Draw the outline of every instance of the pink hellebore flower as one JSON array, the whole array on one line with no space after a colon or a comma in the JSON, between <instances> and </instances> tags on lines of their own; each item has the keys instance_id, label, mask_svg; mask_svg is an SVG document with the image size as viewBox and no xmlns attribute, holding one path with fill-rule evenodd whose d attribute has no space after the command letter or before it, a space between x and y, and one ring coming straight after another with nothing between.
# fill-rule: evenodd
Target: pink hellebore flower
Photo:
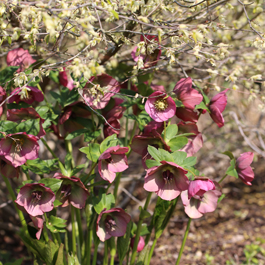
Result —
<instances>
[{"instance_id":1,"label":"pink hellebore flower","mask_svg":"<svg viewBox=\"0 0 265 265\"><path fill-rule=\"evenodd\" d=\"M12 103L14 102L18 103L22 101L28 103L26 104L31 104L36 101L38 102L42 102L44 100L44 96L42 92L37 88L36 87L26 86L27 87L17 88L11 93L12 97L9 98L8 103Z\"/></svg>"},{"instance_id":2,"label":"pink hellebore flower","mask_svg":"<svg viewBox=\"0 0 265 265\"><path fill-rule=\"evenodd\" d=\"M36 234L36 238L39 240L40 239L43 228L44 221L42 217L40 216L31 216L30 214L30 217L32 220L34 227L37 227L35 228L39 229L37 233Z\"/></svg>"},{"instance_id":3,"label":"pink hellebore flower","mask_svg":"<svg viewBox=\"0 0 265 265\"><path fill-rule=\"evenodd\" d=\"M75 87L74 82L74 81L71 76L68 70L65 70L65 66L63 69L65 71L59 72L59 81L62 86L66 87L70 90L71 90Z\"/></svg>"},{"instance_id":4,"label":"pink hellebore flower","mask_svg":"<svg viewBox=\"0 0 265 265\"><path fill-rule=\"evenodd\" d=\"M126 213L123 209L119 208L113 208L109 210L104 209L99 215L97 219L97 224L96 233L100 240L104 242L106 240L112 237L112 236L117 237L123 236L126 232L127 226L131 219L130 215Z\"/></svg>"},{"instance_id":5,"label":"pink hellebore flower","mask_svg":"<svg viewBox=\"0 0 265 265\"><path fill-rule=\"evenodd\" d=\"M192 122L196 123L198 120L199 116L197 110L193 110L188 108L182 107L177 107L176 110L176 116L180 119L186 122Z\"/></svg>"},{"instance_id":6,"label":"pink hellebore flower","mask_svg":"<svg viewBox=\"0 0 265 265\"><path fill-rule=\"evenodd\" d=\"M195 107L195 106L200 104L203 99L203 96L196 90L192 88L192 80L189 76L188 78L183 78L178 82L177 83L173 90L179 100L182 101L182 102L185 107L193 110Z\"/></svg>"},{"instance_id":7,"label":"pink hellebore flower","mask_svg":"<svg viewBox=\"0 0 265 265\"><path fill-rule=\"evenodd\" d=\"M185 212L189 217L194 219L202 217L204 213L212 212L216 209L217 205L218 199L221 195L221 191L217 190L215 184L210 179L202 178L196 178L195 180L190 182L188 190L181 193L181 197L185 210Z\"/></svg>"},{"instance_id":8,"label":"pink hellebore flower","mask_svg":"<svg viewBox=\"0 0 265 265\"><path fill-rule=\"evenodd\" d=\"M140 235L137 247L137 252L141 252L144 248L145 246L145 242L143 237L141 236ZM130 245L133 250L134 243L135 241L135 237L131 238L131 240Z\"/></svg>"},{"instance_id":9,"label":"pink hellebore flower","mask_svg":"<svg viewBox=\"0 0 265 265\"><path fill-rule=\"evenodd\" d=\"M110 147L100 155L99 159L98 168L99 173L102 178L110 183L114 181L117 172L121 172L125 171L128 167L128 164L126 154L129 150L128 147L121 147L117 145L118 146Z\"/></svg>"},{"instance_id":10,"label":"pink hellebore flower","mask_svg":"<svg viewBox=\"0 0 265 265\"><path fill-rule=\"evenodd\" d=\"M162 166L156 166L148 169L146 174L145 179L144 189L150 192L156 192L158 196L165 200L169 201L174 199L179 196L181 192L187 190L189 181L186 175L188 172L181 167L174 163L173 162L161 161Z\"/></svg>"},{"instance_id":11,"label":"pink hellebore flower","mask_svg":"<svg viewBox=\"0 0 265 265\"><path fill-rule=\"evenodd\" d=\"M85 207L85 203L87 198L89 194L89 192L79 178L73 176L69 178L69 177L64 176L60 173L55 173L54 177L62 180L62 183L60 188L57 192L56 197L62 203L61 207L67 207L70 203L73 207L81 209Z\"/></svg>"},{"instance_id":12,"label":"pink hellebore flower","mask_svg":"<svg viewBox=\"0 0 265 265\"><path fill-rule=\"evenodd\" d=\"M176 111L176 105L173 99L165 94L165 93L158 91L156 91L150 95L146 102L145 107L146 112L148 113L151 118L157 122L161 122L166 121L174 116Z\"/></svg>"},{"instance_id":13,"label":"pink hellebore flower","mask_svg":"<svg viewBox=\"0 0 265 265\"><path fill-rule=\"evenodd\" d=\"M18 73L23 71L27 68L32 64L36 62L29 53L28 50L24 50L23 48L17 48L8 52L6 61L8 66L20 66L20 67L17 71Z\"/></svg>"},{"instance_id":14,"label":"pink hellebore flower","mask_svg":"<svg viewBox=\"0 0 265 265\"><path fill-rule=\"evenodd\" d=\"M15 167L21 166L21 165L25 164L27 160L33 160L37 158L38 158L38 154L39 146L37 140L38 140L35 136L26 134L25 132L18 132L20 133L10 134L6 135L6 137L1 139L0 142L0 155L3 156L7 160Z\"/></svg>"},{"instance_id":15,"label":"pink hellebore flower","mask_svg":"<svg viewBox=\"0 0 265 265\"><path fill-rule=\"evenodd\" d=\"M43 215L44 212L48 212L52 210L54 206L53 205L54 199L55 201L55 196L51 189L46 187L45 186L44 184L40 183L36 183L32 184L26 184L21 188L16 200L15 201L18 205L22 206L26 210L29 215L34 216Z\"/></svg>"},{"instance_id":16,"label":"pink hellebore flower","mask_svg":"<svg viewBox=\"0 0 265 265\"><path fill-rule=\"evenodd\" d=\"M0 85L0 105L6 98L6 93L5 89L3 89ZM2 115L3 111L3 106L1 106L0 109L0 117Z\"/></svg>"},{"instance_id":17,"label":"pink hellebore flower","mask_svg":"<svg viewBox=\"0 0 265 265\"><path fill-rule=\"evenodd\" d=\"M192 133L195 135L188 136L188 143L179 151L183 151L187 153L187 157L193 156L196 153L200 150L203 145L203 140L202 135L198 130L198 128L196 124L194 123L185 123L181 122L177 124L180 132L183 133Z\"/></svg>"},{"instance_id":18,"label":"pink hellebore flower","mask_svg":"<svg viewBox=\"0 0 265 265\"><path fill-rule=\"evenodd\" d=\"M241 154L239 158L236 161L236 168L239 178L247 185L252 185L251 182L253 181L254 177L254 173L250 165L251 164L253 160L254 154L253 152L247 152L242 154Z\"/></svg>"},{"instance_id":19,"label":"pink hellebore flower","mask_svg":"<svg viewBox=\"0 0 265 265\"><path fill-rule=\"evenodd\" d=\"M22 122L29 119L40 119L39 126L40 124L40 129L38 134L37 137L40 138L47 134L46 133L42 126L45 120L41 118L34 108L28 107L30 108L12 109L8 109L7 112L7 120L13 121L16 122Z\"/></svg>"},{"instance_id":20,"label":"pink hellebore flower","mask_svg":"<svg viewBox=\"0 0 265 265\"><path fill-rule=\"evenodd\" d=\"M0 171L1 175L2 175L8 178L16 178L14 177L18 178L19 176L19 172L20 168L18 167L14 168L16 167L12 166L10 162L3 157L0 157Z\"/></svg>"},{"instance_id":21,"label":"pink hellebore flower","mask_svg":"<svg viewBox=\"0 0 265 265\"><path fill-rule=\"evenodd\" d=\"M221 92L216 95L211 99L208 107L210 111L210 115L213 120L218 126L220 128L224 126L224 119L222 115L223 110L224 111L227 104L227 99L226 92L230 89L227 89Z\"/></svg>"},{"instance_id":22,"label":"pink hellebore flower","mask_svg":"<svg viewBox=\"0 0 265 265\"><path fill-rule=\"evenodd\" d=\"M83 90L83 96L88 104L93 108L96 109L103 109L108 103L112 96L119 92L121 88L117 80L106 74L105 74L100 75L95 77L91 77L89 81Z\"/></svg>"}]
</instances>

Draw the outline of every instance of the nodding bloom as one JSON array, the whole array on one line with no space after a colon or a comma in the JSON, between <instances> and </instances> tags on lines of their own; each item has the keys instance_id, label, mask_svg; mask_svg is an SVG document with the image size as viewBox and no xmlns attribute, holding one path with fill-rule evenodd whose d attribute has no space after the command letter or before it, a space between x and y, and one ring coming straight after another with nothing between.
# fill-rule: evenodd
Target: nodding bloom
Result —
<instances>
[{"instance_id":1,"label":"nodding bloom","mask_svg":"<svg viewBox=\"0 0 265 265\"><path fill-rule=\"evenodd\" d=\"M20 67L17 71L18 73L23 71L27 68L32 64L36 62L29 53L28 50L24 50L23 48L17 48L8 52L6 61L8 66L20 66Z\"/></svg>"},{"instance_id":2,"label":"nodding bloom","mask_svg":"<svg viewBox=\"0 0 265 265\"><path fill-rule=\"evenodd\" d=\"M43 215L43 213L51 211L54 208L53 203L55 199L55 195L50 188L46 187L45 186L45 185L41 183L37 183L31 184L27 183L29 184L26 184L21 188L15 201L18 205L24 208L29 215L34 216Z\"/></svg>"},{"instance_id":3,"label":"nodding bloom","mask_svg":"<svg viewBox=\"0 0 265 265\"><path fill-rule=\"evenodd\" d=\"M1 175L2 175L8 178L18 178L19 176L19 174L20 168L18 167L15 168L15 167L11 165L11 163L2 156L0 158L0 171Z\"/></svg>"},{"instance_id":4,"label":"nodding bloom","mask_svg":"<svg viewBox=\"0 0 265 265\"><path fill-rule=\"evenodd\" d=\"M62 139L67 136L67 134L80 129L84 129L85 128L79 121L80 118L82 122L84 122L86 118L90 117L91 113L88 106L82 102L78 101L71 104L63 108L62 112L58 118L58 124L56 125L53 124L51 127L55 134L61 139Z\"/></svg>"},{"instance_id":5,"label":"nodding bloom","mask_svg":"<svg viewBox=\"0 0 265 265\"><path fill-rule=\"evenodd\" d=\"M40 138L47 134L46 133L42 126L45 120L41 118L34 108L28 107L30 108L12 109L8 109L7 112L7 120L13 121L16 122L22 122L29 119L38 119L40 120L39 125L40 125L40 129L38 134L37 137Z\"/></svg>"},{"instance_id":6,"label":"nodding bloom","mask_svg":"<svg viewBox=\"0 0 265 265\"><path fill-rule=\"evenodd\" d=\"M9 134L5 137L0 140L0 155L3 156L7 160L15 167L21 166L21 165L25 164L27 160L33 160L37 158L38 158L38 153L39 147L36 136L26 134L25 132L21 132L13 134Z\"/></svg>"},{"instance_id":7,"label":"nodding bloom","mask_svg":"<svg viewBox=\"0 0 265 265\"><path fill-rule=\"evenodd\" d=\"M42 216L31 216L30 214L30 217L32 220L34 227L37 227L35 228L39 229L37 233L36 234L36 238L39 240L40 239L43 228L44 221Z\"/></svg>"},{"instance_id":8,"label":"nodding bloom","mask_svg":"<svg viewBox=\"0 0 265 265\"><path fill-rule=\"evenodd\" d=\"M65 66L63 69L65 71L59 72L59 81L62 86L66 87L70 90L71 90L75 87L74 82L74 81L71 76L69 72L69 70L65 70Z\"/></svg>"},{"instance_id":9,"label":"nodding bloom","mask_svg":"<svg viewBox=\"0 0 265 265\"><path fill-rule=\"evenodd\" d=\"M197 122L199 117L198 112L197 110L193 110L188 108L182 107L177 107L176 110L176 116L180 119L186 122L191 122L195 123Z\"/></svg>"},{"instance_id":10,"label":"nodding bloom","mask_svg":"<svg viewBox=\"0 0 265 265\"><path fill-rule=\"evenodd\" d=\"M174 116L176 111L176 105L173 99L164 93L159 91L155 91L157 92L152 93L148 98L145 105L145 109L146 111L153 120L157 122L161 122L166 121Z\"/></svg>"},{"instance_id":11,"label":"nodding bloom","mask_svg":"<svg viewBox=\"0 0 265 265\"><path fill-rule=\"evenodd\" d=\"M210 111L210 115L213 120L218 126L220 128L224 126L224 119L222 113L224 111L227 104L227 97L226 92L230 89L227 89L221 92L216 95L211 99L208 107Z\"/></svg>"},{"instance_id":12,"label":"nodding bloom","mask_svg":"<svg viewBox=\"0 0 265 265\"><path fill-rule=\"evenodd\" d=\"M62 180L61 188L57 191L56 195L56 199L58 199L62 203L61 207L67 207L70 203L73 207L81 209L85 207L85 203L87 198L88 198L89 192L79 178L73 176L69 178L69 177L64 176L60 173L55 173L54 177Z\"/></svg>"},{"instance_id":13,"label":"nodding bloom","mask_svg":"<svg viewBox=\"0 0 265 265\"><path fill-rule=\"evenodd\" d=\"M185 212L189 217L194 219L202 217L204 213L213 212L217 208L217 204L218 200L221 195L221 191L216 189L216 184L209 179L199 177L194 180L190 182L188 190L182 192L181 197L185 210Z\"/></svg>"},{"instance_id":14,"label":"nodding bloom","mask_svg":"<svg viewBox=\"0 0 265 265\"><path fill-rule=\"evenodd\" d=\"M38 102L42 102L44 100L44 96L43 94L38 88L29 86L25 86L25 87L13 89L15 90L11 93L12 97L9 98L8 103L12 103L14 102L18 103L22 101L28 104L31 104L36 101Z\"/></svg>"},{"instance_id":15,"label":"nodding bloom","mask_svg":"<svg viewBox=\"0 0 265 265\"><path fill-rule=\"evenodd\" d=\"M236 170L240 179L247 185L252 185L251 182L253 181L254 177L254 173L250 165L251 164L253 160L254 154L253 152L247 152L242 154L241 154L239 158L236 161Z\"/></svg>"},{"instance_id":16,"label":"nodding bloom","mask_svg":"<svg viewBox=\"0 0 265 265\"><path fill-rule=\"evenodd\" d=\"M140 40L141 42L145 42L144 48L138 48L136 45L134 48L132 52L131 51L131 55L134 61L137 62L140 60L144 63L143 68L151 67L156 65L160 58L162 52L159 46L159 41L157 37L156 36L148 35L142 36L141 34ZM149 51L150 44L158 45L158 47L154 50L150 52ZM142 51L145 50L145 52Z\"/></svg>"},{"instance_id":17,"label":"nodding bloom","mask_svg":"<svg viewBox=\"0 0 265 265\"><path fill-rule=\"evenodd\" d=\"M121 147L117 145L118 146L110 147L101 154L99 158L98 169L100 176L105 180L110 182L111 184L114 180L117 172L121 172L125 171L128 167L128 164L126 154L129 150L128 147Z\"/></svg>"},{"instance_id":18,"label":"nodding bloom","mask_svg":"<svg viewBox=\"0 0 265 265\"><path fill-rule=\"evenodd\" d=\"M201 103L203 99L203 96L196 90L192 88L192 80L189 76L188 78L183 78L178 82L177 83L173 90L179 100L182 101L183 105L187 108L192 110L196 107L195 106Z\"/></svg>"},{"instance_id":19,"label":"nodding bloom","mask_svg":"<svg viewBox=\"0 0 265 265\"><path fill-rule=\"evenodd\" d=\"M0 85L0 103L2 103L6 98L6 93L5 89L3 89ZM3 106L1 106L0 109L0 117L2 115L3 111Z\"/></svg>"},{"instance_id":20,"label":"nodding bloom","mask_svg":"<svg viewBox=\"0 0 265 265\"><path fill-rule=\"evenodd\" d=\"M137 252L141 252L144 248L145 246L145 242L143 237L141 236L140 235L137 247ZM133 250L134 243L135 241L135 237L131 238L131 240L130 245Z\"/></svg>"},{"instance_id":21,"label":"nodding bloom","mask_svg":"<svg viewBox=\"0 0 265 265\"><path fill-rule=\"evenodd\" d=\"M181 192L187 190L189 181L186 175L188 172L181 167L174 163L173 162L161 161L162 165L153 167L147 170L146 173L145 180L144 189L150 192L156 192L157 195L163 199L169 201L174 199L179 196Z\"/></svg>"},{"instance_id":22,"label":"nodding bloom","mask_svg":"<svg viewBox=\"0 0 265 265\"><path fill-rule=\"evenodd\" d=\"M87 104L91 107L95 109L103 109L107 105L111 98L113 96L120 91L121 86L120 88L119 82L110 76L106 74L105 74L100 75L95 77L91 77L89 81L86 85L83 90L83 96Z\"/></svg>"},{"instance_id":23,"label":"nodding bloom","mask_svg":"<svg viewBox=\"0 0 265 265\"><path fill-rule=\"evenodd\" d=\"M191 135L187 137L188 139L188 143L179 151L183 151L187 153L187 157L193 156L196 153L200 150L203 145L203 140L202 135L198 130L198 128L196 124L194 123L185 123L181 122L177 124L180 132L183 133L192 133L195 135Z\"/></svg>"},{"instance_id":24,"label":"nodding bloom","mask_svg":"<svg viewBox=\"0 0 265 265\"><path fill-rule=\"evenodd\" d=\"M126 213L123 209L119 208L113 208L109 210L105 208L99 215L97 219L97 224L96 233L100 240L104 242L106 240L112 237L118 237L123 236L126 232L127 226L131 219L130 215Z\"/></svg>"}]
</instances>

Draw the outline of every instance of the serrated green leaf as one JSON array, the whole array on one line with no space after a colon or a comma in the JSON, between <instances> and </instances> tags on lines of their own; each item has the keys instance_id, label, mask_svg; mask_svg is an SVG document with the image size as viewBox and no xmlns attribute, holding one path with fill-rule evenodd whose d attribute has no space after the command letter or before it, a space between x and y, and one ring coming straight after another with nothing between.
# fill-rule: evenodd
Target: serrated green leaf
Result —
<instances>
[{"instance_id":1,"label":"serrated green leaf","mask_svg":"<svg viewBox=\"0 0 265 265\"><path fill-rule=\"evenodd\" d=\"M113 195L112 194L108 194L102 193L100 197L94 197L93 199L93 203L95 211L99 214L100 214L102 210L106 208L108 210L115 206L115 199Z\"/></svg>"},{"instance_id":2,"label":"serrated green leaf","mask_svg":"<svg viewBox=\"0 0 265 265\"><path fill-rule=\"evenodd\" d=\"M147 167L150 168L157 166L160 166L162 164L159 162L154 160L148 159L145 161Z\"/></svg>"},{"instance_id":3,"label":"serrated green leaf","mask_svg":"<svg viewBox=\"0 0 265 265\"><path fill-rule=\"evenodd\" d=\"M158 148L160 149L158 149L160 156L161 160L167 161L170 162L174 162L173 158L169 152L163 149Z\"/></svg>"},{"instance_id":4,"label":"serrated green leaf","mask_svg":"<svg viewBox=\"0 0 265 265\"><path fill-rule=\"evenodd\" d=\"M84 141L87 142L89 142L95 139L100 136L101 132L99 129L98 131L90 132L85 133L84 137Z\"/></svg>"},{"instance_id":5,"label":"serrated green leaf","mask_svg":"<svg viewBox=\"0 0 265 265\"><path fill-rule=\"evenodd\" d=\"M0 121L0 131L3 132L8 133L6 134L14 132L15 131L14 129L17 125L17 123L10 121Z\"/></svg>"},{"instance_id":6,"label":"serrated green leaf","mask_svg":"<svg viewBox=\"0 0 265 265\"><path fill-rule=\"evenodd\" d=\"M230 167L227 169L226 174L234 177L238 178L238 174L235 167L236 167L236 161L234 157L230 162Z\"/></svg>"},{"instance_id":7,"label":"serrated green leaf","mask_svg":"<svg viewBox=\"0 0 265 265\"><path fill-rule=\"evenodd\" d=\"M68 265L80 265L80 264L76 255L71 254L71 256L68 252Z\"/></svg>"},{"instance_id":8,"label":"serrated green leaf","mask_svg":"<svg viewBox=\"0 0 265 265\"><path fill-rule=\"evenodd\" d=\"M114 134L110 136L105 139L104 140L100 145L100 152L102 153L108 149L110 147L117 146L119 143L119 141L116 134Z\"/></svg>"},{"instance_id":9,"label":"serrated green leaf","mask_svg":"<svg viewBox=\"0 0 265 265\"><path fill-rule=\"evenodd\" d=\"M187 153L182 151L176 151L172 153L171 156L173 157L174 163L179 164L177 165L181 165L186 158L187 157Z\"/></svg>"},{"instance_id":10,"label":"serrated green leaf","mask_svg":"<svg viewBox=\"0 0 265 265\"><path fill-rule=\"evenodd\" d=\"M141 214L141 218L145 219L150 217L152 215L146 210L145 210L140 207Z\"/></svg>"},{"instance_id":11,"label":"serrated green leaf","mask_svg":"<svg viewBox=\"0 0 265 265\"><path fill-rule=\"evenodd\" d=\"M70 140L74 139L74 138L84 134L85 133L89 132L91 130L87 129L81 129L77 130L71 133L69 133L65 139L66 140Z\"/></svg>"},{"instance_id":12,"label":"serrated green leaf","mask_svg":"<svg viewBox=\"0 0 265 265\"><path fill-rule=\"evenodd\" d=\"M40 116L41 118L46 119L47 117L47 115L49 111L49 107L47 106L37 106L35 109Z\"/></svg>"},{"instance_id":13,"label":"serrated green leaf","mask_svg":"<svg viewBox=\"0 0 265 265\"><path fill-rule=\"evenodd\" d=\"M14 130L17 132L26 132L28 134L35 135L35 136L39 133L40 129L40 119L31 119L27 120L18 124Z\"/></svg>"},{"instance_id":14,"label":"serrated green leaf","mask_svg":"<svg viewBox=\"0 0 265 265\"><path fill-rule=\"evenodd\" d=\"M20 66L11 66L7 67L1 71L0 72L0 86L4 87L7 82L9 81L13 78L15 73L19 67Z\"/></svg>"},{"instance_id":15,"label":"serrated green leaf","mask_svg":"<svg viewBox=\"0 0 265 265\"><path fill-rule=\"evenodd\" d=\"M55 193L57 192L61 185L62 181L62 180L54 178L45 178L41 179L38 183L42 183L47 187L48 187Z\"/></svg>"},{"instance_id":16,"label":"serrated green leaf","mask_svg":"<svg viewBox=\"0 0 265 265\"><path fill-rule=\"evenodd\" d=\"M55 264L56 265L63 265L65 264L64 251L64 246L61 242L61 244L58 251L57 258Z\"/></svg>"},{"instance_id":17,"label":"serrated green leaf","mask_svg":"<svg viewBox=\"0 0 265 265\"><path fill-rule=\"evenodd\" d=\"M28 169L37 174L40 174L49 173L58 169L58 159L42 160L38 158L34 160L27 160L26 165Z\"/></svg>"},{"instance_id":18,"label":"serrated green leaf","mask_svg":"<svg viewBox=\"0 0 265 265\"><path fill-rule=\"evenodd\" d=\"M142 251L141 251L137 260L137 261L136 265L147 265L148 263L149 251L149 247L147 244Z\"/></svg>"},{"instance_id":19,"label":"serrated green leaf","mask_svg":"<svg viewBox=\"0 0 265 265\"><path fill-rule=\"evenodd\" d=\"M174 137L176 138L172 138L168 143L168 145L169 145L172 152L176 151L180 149L185 146L188 142L188 138L184 137Z\"/></svg>"},{"instance_id":20,"label":"serrated green leaf","mask_svg":"<svg viewBox=\"0 0 265 265\"><path fill-rule=\"evenodd\" d=\"M183 161L182 166L185 167L194 166L195 165L197 161L197 157L188 157Z\"/></svg>"},{"instance_id":21,"label":"serrated green leaf","mask_svg":"<svg viewBox=\"0 0 265 265\"><path fill-rule=\"evenodd\" d=\"M100 151L100 145L97 143L92 143L87 146L89 147L84 147L80 149L79 150L87 155L87 158L93 162L97 162L98 159L101 154Z\"/></svg>"},{"instance_id":22,"label":"serrated green leaf","mask_svg":"<svg viewBox=\"0 0 265 265\"><path fill-rule=\"evenodd\" d=\"M156 160L154 161L161 162L159 161L163 160L159 152L155 147L148 145L148 149L147 147L148 153Z\"/></svg>"},{"instance_id":23,"label":"serrated green leaf","mask_svg":"<svg viewBox=\"0 0 265 265\"><path fill-rule=\"evenodd\" d=\"M176 124L172 124L168 126L165 131L167 131L165 132L167 133L163 132L162 137L166 140L165 141L167 144L171 139L177 135L178 131L178 126ZM165 138L164 138L164 134L165 134Z\"/></svg>"},{"instance_id":24,"label":"serrated green leaf","mask_svg":"<svg viewBox=\"0 0 265 265\"><path fill-rule=\"evenodd\" d=\"M210 112L208 107L205 105L205 104L203 100L200 104L195 106L195 109L199 109L208 110L206 111Z\"/></svg>"}]
</instances>

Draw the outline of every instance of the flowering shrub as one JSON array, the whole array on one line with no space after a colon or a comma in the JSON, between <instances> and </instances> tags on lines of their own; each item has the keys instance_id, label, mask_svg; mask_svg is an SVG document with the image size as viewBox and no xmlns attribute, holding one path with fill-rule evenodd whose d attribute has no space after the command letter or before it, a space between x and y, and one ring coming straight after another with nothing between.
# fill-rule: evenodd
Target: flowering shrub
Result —
<instances>
[{"instance_id":1,"label":"flowering shrub","mask_svg":"<svg viewBox=\"0 0 265 265\"><path fill-rule=\"evenodd\" d=\"M211 116L216 130L220 130L224 136L227 122L232 123L225 115L230 95L241 86L254 98L258 86L264 85L262 76L264 65L256 68L256 61L261 60L265 46L265 35L261 33L264 23L260 16L254 28L248 16L231 23L235 13L240 17L247 12L248 5L240 1L202 1L194 4L178 1L78 1L5 1L0 2L1 38L1 51L5 64L0 73L0 152L1 174L11 195L21 223L21 230L19 234L29 251L33 253L36 264L96 264L101 242L104 246L103 264L113 264L116 258L121 265L127 258L127 264L150 264L155 245L173 215L177 203L182 203L183 209L189 218L186 232L175 265L179 265L191 221L216 210L222 199L222 181L228 176L239 178L247 185L251 185L254 175L251 165L254 156L254 152L244 152L236 159L231 152L223 150L223 154L229 157L230 165L219 179L212 179L198 170L196 156L204 145L204 131L200 126L201 116L205 122ZM145 171L141 179L142 196L146 196L145 204L139 208L139 215L136 219L128 209L123 209L120 193L122 177L128 176L131 168L130 157L132 153L138 154L138 175ZM248 51L242 57L226 42L243 39ZM248 37L221 33L227 30L240 32L246 25L250 26ZM255 1L255 13L259 16L262 12L260 1ZM19 178L17 190L12 189L10 178ZM149 205L151 200L157 202L151 216ZM243 67L236 63L249 60L249 66ZM262 111L265 97L261 95L259 107ZM151 248L149 243L152 235L155 239ZM30 234L30 223L35 232ZM233 9L240 7L242 12Z\"/></svg>"}]
</instances>

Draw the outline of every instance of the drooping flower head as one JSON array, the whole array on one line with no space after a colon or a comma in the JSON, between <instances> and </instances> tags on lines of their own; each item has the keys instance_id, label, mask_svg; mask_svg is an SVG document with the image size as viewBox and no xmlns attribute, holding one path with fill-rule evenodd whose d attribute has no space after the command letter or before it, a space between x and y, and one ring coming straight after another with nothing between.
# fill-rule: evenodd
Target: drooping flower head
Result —
<instances>
[{"instance_id":1,"label":"drooping flower head","mask_svg":"<svg viewBox=\"0 0 265 265\"><path fill-rule=\"evenodd\" d=\"M130 215L126 213L123 209L119 208L113 208L109 210L104 209L99 215L97 219L97 225L96 232L100 240L104 242L106 240L112 237L118 237L123 236L126 232L127 226L131 219Z\"/></svg>"},{"instance_id":2,"label":"drooping flower head","mask_svg":"<svg viewBox=\"0 0 265 265\"><path fill-rule=\"evenodd\" d=\"M251 164L253 160L254 154L253 152L247 152L242 154L241 154L239 158L236 161L236 168L239 178L247 185L252 185L251 182L253 181L254 177L254 173L250 165Z\"/></svg>"},{"instance_id":3,"label":"drooping flower head","mask_svg":"<svg viewBox=\"0 0 265 265\"><path fill-rule=\"evenodd\" d=\"M145 246L145 242L143 237L141 236L140 235L137 247L137 252L141 252L144 248ZM134 243L135 241L135 237L133 237L134 238L131 238L130 246L133 250Z\"/></svg>"},{"instance_id":4,"label":"drooping flower head","mask_svg":"<svg viewBox=\"0 0 265 265\"><path fill-rule=\"evenodd\" d=\"M26 87L18 88L14 89L14 91L10 94L13 95L13 96L9 98L8 103L12 103L14 102L18 103L22 101L22 102L26 102L27 104L31 104L36 101L38 102L42 102L44 100L44 96L43 94L38 88L29 86L24 86Z\"/></svg>"},{"instance_id":5,"label":"drooping flower head","mask_svg":"<svg viewBox=\"0 0 265 265\"><path fill-rule=\"evenodd\" d=\"M196 105L200 104L203 99L203 96L196 90L192 88L192 80L189 76L188 78L183 78L178 82L177 83L173 90L179 100L182 101L183 105L187 108L192 110L194 109Z\"/></svg>"},{"instance_id":6,"label":"drooping flower head","mask_svg":"<svg viewBox=\"0 0 265 265\"><path fill-rule=\"evenodd\" d=\"M146 111L153 120L157 122L161 122L166 121L174 116L176 111L176 105L173 99L165 94L165 93L159 91L155 91L157 92L152 93L148 98L145 105L145 109Z\"/></svg>"},{"instance_id":7,"label":"drooping flower head","mask_svg":"<svg viewBox=\"0 0 265 265\"><path fill-rule=\"evenodd\" d=\"M20 66L20 67L17 71L18 73L25 70L27 68L32 64L36 62L29 53L28 50L24 50L23 48L17 48L8 52L6 61L8 66Z\"/></svg>"},{"instance_id":8,"label":"drooping flower head","mask_svg":"<svg viewBox=\"0 0 265 265\"><path fill-rule=\"evenodd\" d=\"M117 145L118 146L110 147L101 154L99 158L98 166L98 170L101 177L105 180L110 182L111 184L114 180L117 172L122 172L128 168L128 164L126 154L129 150L128 147L121 147Z\"/></svg>"},{"instance_id":9,"label":"drooping flower head","mask_svg":"<svg viewBox=\"0 0 265 265\"><path fill-rule=\"evenodd\" d=\"M36 112L34 108L28 107L30 108L12 109L8 109L7 112L7 120L13 121L16 122L22 122L29 119L39 119L40 121L40 128L39 132L37 136L39 138L43 137L46 133L42 126L45 120L41 118L39 114Z\"/></svg>"},{"instance_id":10,"label":"drooping flower head","mask_svg":"<svg viewBox=\"0 0 265 265\"><path fill-rule=\"evenodd\" d=\"M144 189L150 192L156 192L157 195L163 199L169 201L174 199L179 196L181 192L187 190L189 181L186 175L188 172L181 167L174 163L173 162L161 161L162 165L153 167L147 170L146 174L145 179Z\"/></svg>"},{"instance_id":11,"label":"drooping flower head","mask_svg":"<svg viewBox=\"0 0 265 265\"><path fill-rule=\"evenodd\" d=\"M2 175L8 178L17 178L19 177L19 173L20 169L21 168L12 166L11 162L10 162L7 160L2 156L0 158L0 171L1 175Z\"/></svg>"},{"instance_id":12,"label":"drooping flower head","mask_svg":"<svg viewBox=\"0 0 265 265\"><path fill-rule=\"evenodd\" d=\"M0 142L0 155L3 156L7 160L15 167L21 166L21 165L25 164L27 160L33 160L37 158L38 158L38 154L39 146L37 140L39 139L35 137L36 136L26 134L25 132L19 132L21 133L10 134L6 135L6 137L1 139Z\"/></svg>"},{"instance_id":13,"label":"drooping flower head","mask_svg":"<svg viewBox=\"0 0 265 265\"><path fill-rule=\"evenodd\" d=\"M51 211L53 208L53 203L55 199L55 196L51 189L47 187L45 187L45 185L41 183L37 183L31 184L27 183L29 184L26 184L21 188L16 200L15 201L17 204L24 208L29 215L34 216L43 215L43 213Z\"/></svg>"},{"instance_id":14,"label":"drooping flower head","mask_svg":"<svg viewBox=\"0 0 265 265\"><path fill-rule=\"evenodd\" d=\"M195 123L197 122L199 117L198 112L197 110L193 110L185 107L177 107L176 110L176 116L183 121L187 122L191 122Z\"/></svg>"},{"instance_id":15,"label":"drooping flower head","mask_svg":"<svg viewBox=\"0 0 265 265\"><path fill-rule=\"evenodd\" d=\"M227 104L227 97L226 92L230 89L227 89L221 92L216 95L211 99L208 107L210 111L210 115L213 120L218 126L220 129L223 125L224 127L224 119L222 113L224 111Z\"/></svg>"},{"instance_id":16,"label":"drooping flower head","mask_svg":"<svg viewBox=\"0 0 265 265\"><path fill-rule=\"evenodd\" d=\"M216 185L209 179L200 177L190 182L188 190L181 193L181 198L185 209L185 213L191 218L198 218L202 217L204 213L212 212L216 209L217 205L218 199L221 195L221 191L216 189Z\"/></svg>"},{"instance_id":17,"label":"drooping flower head","mask_svg":"<svg viewBox=\"0 0 265 265\"><path fill-rule=\"evenodd\" d=\"M187 123L180 122L178 125L179 131L182 133L192 133L195 135L191 135L187 137L188 139L188 143L179 151L183 151L187 153L187 157L193 156L194 154L198 152L203 145L203 140L202 135L198 130L198 128L196 124L194 123Z\"/></svg>"},{"instance_id":18,"label":"drooping flower head","mask_svg":"<svg viewBox=\"0 0 265 265\"><path fill-rule=\"evenodd\" d=\"M82 209L85 205L86 200L89 194L88 190L86 189L84 185L79 178L73 176L69 178L69 177L64 176L60 173L55 173L54 177L62 180L62 183L60 188L57 192L56 194L56 198L62 203L61 207L65 207L69 205L70 204L76 208Z\"/></svg>"},{"instance_id":19,"label":"drooping flower head","mask_svg":"<svg viewBox=\"0 0 265 265\"><path fill-rule=\"evenodd\" d=\"M75 87L74 82L74 81L71 76L68 69L67 71L64 66L63 69L65 71L59 72L59 81L62 86L66 87L70 90L71 90Z\"/></svg>"},{"instance_id":20,"label":"drooping flower head","mask_svg":"<svg viewBox=\"0 0 265 265\"><path fill-rule=\"evenodd\" d=\"M89 81L83 90L83 96L88 104L93 108L96 109L103 109L108 103L110 99L110 98L120 91L120 86L117 80L106 74L105 74L100 75L95 77L91 77Z\"/></svg>"}]
</instances>

